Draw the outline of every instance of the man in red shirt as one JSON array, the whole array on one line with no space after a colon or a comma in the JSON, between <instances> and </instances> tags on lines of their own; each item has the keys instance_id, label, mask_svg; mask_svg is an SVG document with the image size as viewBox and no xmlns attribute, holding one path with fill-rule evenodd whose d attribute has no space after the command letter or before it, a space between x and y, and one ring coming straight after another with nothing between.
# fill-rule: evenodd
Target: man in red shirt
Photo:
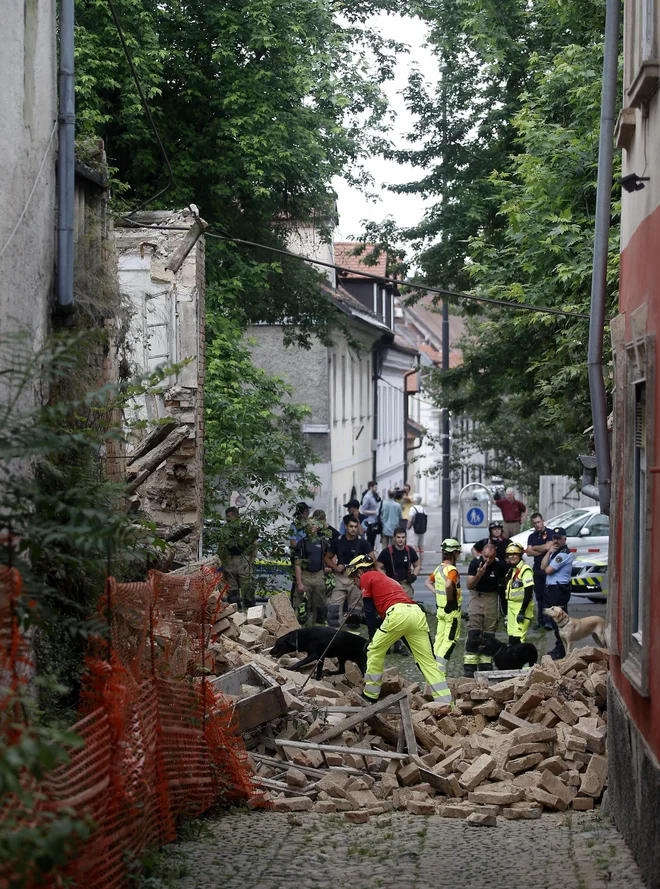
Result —
<instances>
[{"instance_id":1,"label":"man in red shirt","mask_svg":"<svg viewBox=\"0 0 660 889\"><path fill-rule=\"evenodd\" d=\"M510 538L514 535L520 532L522 519L524 519L527 510L525 504L515 498L515 491L511 488L506 488L505 499L495 499L494 502L501 509L504 527L503 532L503 537Z\"/></svg>"},{"instance_id":2,"label":"man in red shirt","mask_svg":"<svg viewBox=\"0 0 660 889\"><path fill-rule=\"evenodd\" d=\"M424 612L411 600L397 581L376 570L375 562L370 555L359 555L350 562L347 573L361 590L365 614L371 632L378 615L383 621L375 631L367 650L367 664L363 697L371 702L378 700L381 689L385 655L392 644L404 637L410 648L417 664L429 685L434 699L450 705L452 701L446 678L439 670L432 649L428 626Z\"/></svg>"}]
</instances>

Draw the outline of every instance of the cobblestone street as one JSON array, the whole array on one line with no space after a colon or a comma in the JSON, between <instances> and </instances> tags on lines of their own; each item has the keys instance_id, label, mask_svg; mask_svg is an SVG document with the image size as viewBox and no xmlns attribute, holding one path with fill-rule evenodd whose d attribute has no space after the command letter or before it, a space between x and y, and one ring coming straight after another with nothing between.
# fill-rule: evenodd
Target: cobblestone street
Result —
<instances>
[{"instance_id":1,"label":"cobblestone street","mask_svg":"<svg viewBox=\"0 0 660 889\"><path fill-rule=\"evenodd\" d=\"M461 820L400 814L376 816L370 824L350 824L339 816L299 815L231 811L201 826L197 838L165 848L157 870L165 883L183 889L363 889L473 889L606 889L642 889L644 884L629 850L617 830L600 813L547 814L537 821L499 821L495 828L471 827Z\"/></svg>"}]
</instances>

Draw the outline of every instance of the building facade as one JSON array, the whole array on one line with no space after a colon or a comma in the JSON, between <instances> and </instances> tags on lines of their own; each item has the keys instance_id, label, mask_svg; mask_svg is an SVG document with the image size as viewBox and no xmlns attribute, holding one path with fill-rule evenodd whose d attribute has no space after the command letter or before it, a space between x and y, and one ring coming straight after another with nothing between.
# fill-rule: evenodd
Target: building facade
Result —
<instances>
[{"instance_id":1,"label":"building facade","mask_svg":"<svg viewBox=\"0 0 660 889\"><path fill-rule=\"evenodd\" d=\"M660 794L660 553L660 470L656 445L660 432L656 355L660 321L660 92L660 0L631 0L625 4L623 105L617 126L617 145L623 149L623 177L634 175L633 190L622 193L619 315L611 323L615 375L609 602L611 665L608 708L608 739L610 770L608 809L636 856L649 886L660 886L660 848L657 841Z\"/></svg>"}]
</instances>

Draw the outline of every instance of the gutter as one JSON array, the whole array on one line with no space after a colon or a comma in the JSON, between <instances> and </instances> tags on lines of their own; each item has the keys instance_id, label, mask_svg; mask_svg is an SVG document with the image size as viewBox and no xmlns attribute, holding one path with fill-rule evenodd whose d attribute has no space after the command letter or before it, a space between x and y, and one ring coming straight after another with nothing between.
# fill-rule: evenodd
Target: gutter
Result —
<instances>
[{"instance_id":1,"label":"gutter","mask_svg":"<svg viewBox=\"0 0 660 889\"><path fill-rule=\"evenodd\" d=\"M71 326L74 321L74 224L75 152L75 102L74 79L74 0L60 0L59 7L60 26L59 59L59 95L57 183L58 193L57 224L57 309L65 326Z\"/></svg>"},{"instance_id":2,"label":"gutter","mask_svg":"<svg viewBox=\"0 0 660 889\"><path fill-rule=\"evenodd\" d=\"M607 401L603 370L603 347L610 219L611 211L612 169L620 26L620 0L606 0L606 14L597 185L588 357L588 371L598 483L597 492L594 485L592 458L580 458L585 470L582 491L586 495L599 502L603 514L610 515L611 483L611 458L607 422Z\"/></svg>"}]
</instances>

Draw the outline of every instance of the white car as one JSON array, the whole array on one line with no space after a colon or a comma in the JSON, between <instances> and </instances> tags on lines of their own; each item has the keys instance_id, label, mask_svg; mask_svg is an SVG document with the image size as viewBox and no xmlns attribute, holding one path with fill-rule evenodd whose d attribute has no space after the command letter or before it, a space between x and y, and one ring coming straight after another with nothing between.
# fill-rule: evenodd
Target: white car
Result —
<instances>
[{"instance_id":1,"label":"white car","mask_svg":"<svg viewBox=\"0 0 660 889\"><path fill-rule=\"evenodd\" d=\"M609 544L609 516L601 514L599 506L575 509L561 514L546 521L546 526L551 529L560 526L565 529L567 537L567 544L571 552L575 553L577 557L601 557L607 559ZM515 534L511 540L526 547L528 538L532 529ZM526 557L526 561L531 564L532 560Z\"/></svg>"}]
</instances>

